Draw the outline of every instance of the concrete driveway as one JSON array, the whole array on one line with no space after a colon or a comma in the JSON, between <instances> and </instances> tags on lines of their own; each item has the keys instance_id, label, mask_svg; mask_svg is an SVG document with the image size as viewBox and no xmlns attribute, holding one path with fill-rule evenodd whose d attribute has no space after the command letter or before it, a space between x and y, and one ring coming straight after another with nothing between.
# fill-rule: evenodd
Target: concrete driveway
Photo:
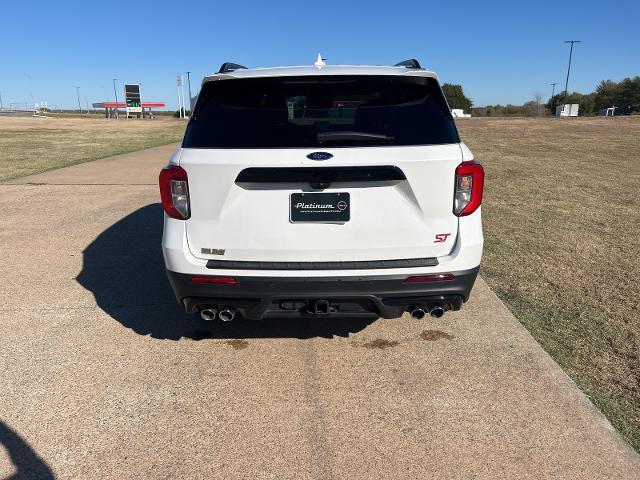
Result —
<instances>
[{"instance_id":1,"label":"concrete driveway","mask_svg":"<svg viewBox=\"0 0 640 480\"><path fill-rule=\"evenodd\" d=\"M296 478L336 479L407 478L640 478L640 459L480 279L466 308L438 320L316 321L270 321L225 325L212 330L197 317L186 316L173 298L164 275L160 247L162 216L156 185L156 175L174 147L168 146L88 163L0 185L2 200L0 238L0 478Z\"/></svg>"}]
</instances>

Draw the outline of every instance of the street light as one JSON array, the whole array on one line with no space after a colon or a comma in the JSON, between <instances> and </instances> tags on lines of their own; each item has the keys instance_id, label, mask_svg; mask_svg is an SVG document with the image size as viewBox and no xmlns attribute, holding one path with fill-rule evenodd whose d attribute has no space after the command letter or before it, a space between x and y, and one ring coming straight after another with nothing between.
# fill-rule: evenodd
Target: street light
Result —
<instances>
[{"instance_id":1,"label":"street light","mask_svg":"<svg viewBox=\"0 0 640 480\"><path fill-rule=\"evenodd\" d=\"M82 113L80 100L80 96L79 94L80 86L76 87L77 92L77 96L79 111L80 115Z\"/></svg>"},{"instance_id":2,"label":"street light","mask_svg":"<svg viewBox=\"0 0 640 480\"><path fill-rule=\"evenodd\" d=\"M115 101L114 115L117 120L118 110L118 105L117 107L118 102L116 86L116 81L119 79L114 78L113 81L113 87L114 91Z\"/></svg>"},{"instance_id":3,"label":"street light","mask_svg":"<svg viewBox=\"0 0 640 480\"><path fill-rule=\"evenodd\" d=\"M581 41L577 40L570 40L564 42L570 44L570 51L568 67L565 86L564 97L566 99L568 91L568 84L571 65L573 47L575 43L581 43Z\"/></svg>"},{"instance_id":4,"label":"street light","mask_svg":"<svg viewBox=\"0 0 640 480\"><path fill-rule=\"evenodd\" d=\"M552 99L555 93L555 87L557 84L557 82L552 83L548 84L552 86L552 92L551 99Z\"/></svg>"}]
</instances>

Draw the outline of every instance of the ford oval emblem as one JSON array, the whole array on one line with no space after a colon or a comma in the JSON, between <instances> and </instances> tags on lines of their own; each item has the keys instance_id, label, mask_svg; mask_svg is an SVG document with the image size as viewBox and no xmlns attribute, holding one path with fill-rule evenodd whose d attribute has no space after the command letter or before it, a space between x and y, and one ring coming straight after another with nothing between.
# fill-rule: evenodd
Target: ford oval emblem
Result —
<instances>
[{"instance_id":1,"label":"ford oval emblem","mask_svg":"<svg viewBox=\"0 0 640 480\"><path fill-rule=\"evenodd\" d=\"M330 153L326 152L313 152L309 154L306 157L312 160L327 160L332 158L334 156Z\"/></svg>"}]
</instances>

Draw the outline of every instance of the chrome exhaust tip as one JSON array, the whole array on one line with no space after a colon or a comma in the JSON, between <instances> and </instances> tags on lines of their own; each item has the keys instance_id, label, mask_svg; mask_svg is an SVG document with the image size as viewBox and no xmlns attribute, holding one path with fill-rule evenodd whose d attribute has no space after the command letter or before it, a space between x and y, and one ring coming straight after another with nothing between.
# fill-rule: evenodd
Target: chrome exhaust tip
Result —
<instances>
[{"instance_id":1,"label":"chrome exhaust tip","mask_svg":"<svg viewBox=\"0 0 640 480\"><path fill-rule=\"evenodd\" d=\"M410 314L413 319L420 320L424 318L426 313L424 309L423 309L419 306L415 306L411 308L410 313Z\"/></svg>"},{"instance_id":2,"label":"chrome exhaust tip","mask_svg":"<svg viewBox=\"0 0 640 480\"><path fill-rule=\"evenodd\" d=\"M435 306L430 309L429 314L434 318L441 318L444 314L445 313L444 309L440 306Z\"/></svg>"},{"instance_id":3,"label":"chrome exhaust tip","mask_svg":"<svg viewBox=\"0 0 640 480\"><path fill-rule=\"evenodd\" d=\"M216 309L209 308L205 308L200 311L200 315L203 320L208 321L213 321L216 317L218 313Z\"/></svg>"},{"instance_id":4,"label":"chrome exhaust tip","mask_svg":"<svg viewBox=\"0 0 640 480\"><path fill-rule=\"evenodd\" d=\"M229 322L235 319L236 313L234 309L228 308L224 308L218 313L218 317L221 321L225 322Z\"/></svg>"}]
</instances>

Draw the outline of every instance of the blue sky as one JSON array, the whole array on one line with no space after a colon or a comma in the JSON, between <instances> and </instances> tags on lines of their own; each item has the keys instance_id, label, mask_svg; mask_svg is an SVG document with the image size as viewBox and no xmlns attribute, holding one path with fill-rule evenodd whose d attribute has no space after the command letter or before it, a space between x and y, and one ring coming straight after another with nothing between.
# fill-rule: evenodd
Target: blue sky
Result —
<instances>
[{"instance_id":1,"label":"blue sky","mask_svg":"<svg viewBox=\"0 0 640 480\"><path fill-rule=\"evenodd\" d=\"M640 1L595 2L591 0L558 2L478 1L347 1L210 1L166 2L162 0L133 2L96 0L74 1L31 1L4 2L0 10L0 92L4 103L35 100L72 108L76 105L76 86L80 86L82 103L113 99L112 78L119 78L118 95L122 96L122 82L142 83L143 101L166 101L170 107L177 108L176 75L190 69L194 94L203 75L217 70L220 64L229 60L249 66L312 64L319 51L332 64L390 64L413 57L437 72L442 82L460 83L477 106L499 103L523 103L540 91L546 100L551 91L550 82L558 82L558 89L564 86L568 55L566 39L583 40L575 48L569 90L591 92L600 80L640 75Z\"/></svg>"}]
</instances>

